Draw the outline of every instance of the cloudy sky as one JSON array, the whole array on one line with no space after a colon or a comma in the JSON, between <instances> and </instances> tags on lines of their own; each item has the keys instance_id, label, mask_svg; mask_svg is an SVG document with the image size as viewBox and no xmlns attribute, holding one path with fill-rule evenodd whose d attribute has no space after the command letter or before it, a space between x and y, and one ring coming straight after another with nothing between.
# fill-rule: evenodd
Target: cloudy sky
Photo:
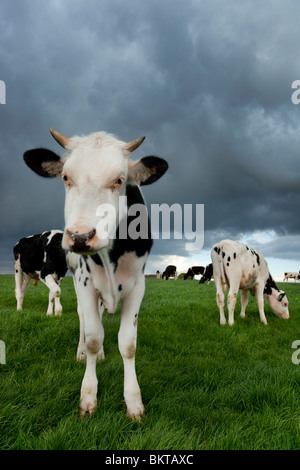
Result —
<instances>
[{"instance_id":1,"label":"cloudy sky","mask_svg":"<svg viewBox=\"0 0 300 470\"><path fill-rule=\"evenodd\" d=\"M300 105L292 103L292 83L300 78L300 0L62 0L0 0L0 80L5 83L5 104L0 104L1 160L0 187L1 227L0 272L13 272L12 247L20 237L54 228L63 229L64 190L60 181L41 179L25 166L21 155L28 149L43 146L61 154L61 150L48 132L50 126L67 136L105 130L126 141L145 135L145 143L131 156L136 159L146 155L159 155L168 161L169 169L163 178L142 190L149 208L154 204L204 204L204 244L201 250L187 250L186 240L156 240L146 271L163 270L168 263L176 264L180 272L195 264L209 263L209 251L214 243L224 238L245 241L263 253L275 278L281 279L283 270L300 270Z\"/></svg>"}]
</instances>

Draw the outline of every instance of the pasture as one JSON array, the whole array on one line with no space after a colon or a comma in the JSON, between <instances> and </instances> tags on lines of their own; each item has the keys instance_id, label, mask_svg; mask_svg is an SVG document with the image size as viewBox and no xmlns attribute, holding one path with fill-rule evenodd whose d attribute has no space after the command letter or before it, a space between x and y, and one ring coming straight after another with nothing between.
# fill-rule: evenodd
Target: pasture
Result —
<instances>
[{"instance_id":1,"label":"pasture","mask_svg":"<svg viewBox=\"0 0 300 470\"><path fill-rule=\"evenodd\" d=\"M104 315L105 338L104 342L105 360L97 365L98 385L98 409L92 417L79 421L77 417L80 387L85 367L75 361L79 330L75 296L71 276L63 279L61 301L64 308L62 318L46 317L49 290L40 283L35 287L31 284L25 298L22 312L17 312L14 294L14 279L12 275L0 275L0 339L6 343L6 364L0 364L0 449L22 450L89 449L116 450L189 450L262 449L300 449L300 365L292 363L292 342L300 339L300 283L291 283L277 285L286 290L290 305L290 320L286 321L275 317L265 302L265 310L269 326L261 325L255 300L251 296L244 320L239 317L240 300L237 304L234 327L219 326L219 312L215 300L215 284L199 285L197 281L147 279L145 296L140 310L136 362L136 368L146 412L145 418L139 423L126 419L123 398L123 365L117 344L120 310L113 316Z\"/></svg>"}]
</instances>

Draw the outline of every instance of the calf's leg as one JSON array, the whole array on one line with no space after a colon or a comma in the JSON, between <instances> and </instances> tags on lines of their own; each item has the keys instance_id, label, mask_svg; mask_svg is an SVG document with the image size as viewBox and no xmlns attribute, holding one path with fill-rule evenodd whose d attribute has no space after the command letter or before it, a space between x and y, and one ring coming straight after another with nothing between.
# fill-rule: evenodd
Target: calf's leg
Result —
<instances>
[{"instance_id":1,"label":"calf's leg","mask_svg":"<svg viewBox=\"0 0 300 470\"><path fill-rule=\"evenodd\" d=\"M241 311L240 316L243 318L245 318L245 311L248 304L248 294L246 290L242 290L241 293Z\"/></svg>"},{"instance_id":2,"label":"calf's leg","mask_svg":"<svg viewBox=\"0 0 300 470\"><path fill-rule=\"evenodd\" d=\"M141 275L130 293L124 298L122 303L121 322L118 336L119 350L123 359L124 369L124 397L127 408L127 415L132 419L140 420L140 419L144 412L144 407L142 401L141 394L136 375L135 364L135 358L137 334L137 326L139 309L144 295L145 285L144 276Z\"/></svg>"},{"instance_id":3,"label":"calf's leg","mask_svg":"<svg viewBox=\"0 0 300 470\"><path fill-rule=\"evenodd\" d=\"M53 309L54 303L55 301L55 315L61 316L62 312L62 307L60 302L60 298L61 290L59 286L51 274L45 276L45 278L40 277L40 279L48 288L50 292L49 293L49 301L47 310L46 315L52 315L53 313Z\"/></svg>"},{"instance_id":4,"label":"calf's leg","mask_svg":"<svg viewBox=\"0 0 300 470\"><path fill-rule=\"evenodd\" d=\"M30 276L26 274L25 277L24 282L23 280L24 274L20 267L18 268L15 267L15 294L17 302L17 309L18 311L22 310L24 297L31 280Z\"/></svg>"},{"instance_id":5,"label":"calf's leg","mask_svg":"<svg viewBox=\"0 0 300 470\"><path fill-rule=\"evenodd\" d=\"M225 298L222 283L220 279L216 277L215 281L216 287L216 301L219 309L220 315L220 325L224 325L226 324L226 320L224 312L224 300Z\"/></svg>"},{"instance_id":6,"label":"calf's leg","mask_svg":"<svg viewBox=\"0 0 300 470\"><path fill-rule=\"evenodd\" d=\"M257 303L259 311L260 319L262 323L266 325L268 324L264 311L264 302L263 291L264 287L263 286L261 287L257 287L256 290L256 295Z\"/></svg>"},{"instance_id":7,"label":"calf's leg","mask_svg":"<svg viewBox=\"0 0 300 470\"><path fill-rule=\"evenodd\" d=\"M231 327L234 323L234 311L236 303L238 291L239 291L239 287L233 283L232 283L229 290L227 299L228 315L228 322Z\"/></svg>"},{"instance_id":8,"label":"calf's leg","mask_svg":"<svg viewBox=\"0 0 300 470\"><path fill-rule=\"evenodd\" d=\"M98 383L96 373L96 364L98 355L103 345L104 331L98 309L98 297L90 278L86 285L76 279L76 287L77 297L82 315L83 320L86 360L86 367L84 376L81 387L79 414L80 418L86 414L90 415L95 411L97 403L97 387Z\"/></svg>"},{"instance_id":9,"label":"calf's leg","mask_svg":"<svg viewBox=\"0 0 300 470\"><path fill-rule=\"evenodd\" d=\"M85 340L84 321L83 314L79 303L77 290L76 283L76 277L73 273L73 278L74 288L76 293L77 299L77 314L78 312L80 331L79 336L79 340L76 357L78 362L85 362L86 358L86 347ZM102 318L104 309L102 301L98 298L98 308L100 319L102 325ZM98 360L104 360L104 355L103 344L98 353ZM104 331L103 334L104 336Z\"/></svg>"}]
</instances>

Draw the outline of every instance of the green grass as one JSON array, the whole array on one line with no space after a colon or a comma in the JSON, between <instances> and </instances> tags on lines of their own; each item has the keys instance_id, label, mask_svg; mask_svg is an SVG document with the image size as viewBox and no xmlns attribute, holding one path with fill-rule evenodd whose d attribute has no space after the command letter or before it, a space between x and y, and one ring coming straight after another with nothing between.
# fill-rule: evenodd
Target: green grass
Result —
<instances>
[{"instance_id":1,"label":"green grass","mask_svg":"<svg viewBox=\"0 0 300 470\"><path fill-rule=\"evenodd\" d=\"M127 419L123 395L123 367L117 344L120 310L113 316L104 315L103 320L105 331L105 361L97 365L98 385L98 409L92 417L79 421L77 417L80 388L85 366L76 362L76 353L78 337L78 318L76 312L76 301L71 277L64 278L62 285L62 304L64 309L62 318L46 317L48 290L40 283L35 287L31 284L25 297L23 312L16 312L13 276L3 274L0 278L0 339L6 343L6 364L0 365L0 449L19 449L48 450L57 449L170 450L234 449L300 449L300 366L292 363L292 342L300 338L300 283L283 284L290 302L290 321L285 321L274 316L266 304L267 327L261 324L255 300L250 298L245 320L240 318L237 304L234 327L220 326L214 284L200 285L195 281L148 279L139 318L136 369L147 415L140 424Z\"/></svg>"}]
</instances>

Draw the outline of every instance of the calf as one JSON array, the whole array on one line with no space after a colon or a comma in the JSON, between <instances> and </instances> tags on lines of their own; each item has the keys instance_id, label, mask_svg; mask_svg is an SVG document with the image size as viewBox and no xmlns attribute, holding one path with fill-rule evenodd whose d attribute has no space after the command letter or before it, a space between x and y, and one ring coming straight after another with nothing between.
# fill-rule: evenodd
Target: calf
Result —
<instances>
[{"instance_id":1,"label":"calf","mask_svg":"<svg viewBox=\"0 0 300 470\"><path fill-rule=\"evenodd\" d=\"M67 271L66 255L61 245L64 232L56 230L52 230L40 234L34 235L20 239L13 249L15 261L14 269L15 281L15 292L17 303L17 310L22 310L24 296L31 280L33 278L35 286L39 279L49 288L49 302L47 311L47 315L52 315L55 302L55 315L61 316L62 312L62 307L60 301L60 289L59 285Z\"/></svg>"},{"instance_id":2,"label":"calf","mask_svg":"<svg viewBox=\"0 0 300 470\"><path fill-rule=\"evenodd\" d=\"M184 276L184 280L185 280L189 277L191 277L193 280L195 275L203 274L205 270L206 269L202 266L193 266L189 268L187 272Z\"/></svg>"},{"instance_id":3,"label":"calf","mask_svg":"<svg viewBox=\"0 0 300 470\"><path fill-rule=\"evenodd\" d=\"M156 272L156 277L157 279L161 279L162 276L160 271L158 269Z\"/></svg>"},{"instance_id":4,"label":"calf","mask_svg":"<svg viewBox=\"0 0 300 470\"><path fill-rule=\"evenodd\" d=\"M300 274L296 272L285 272L284 275L284 277L283 281L287 281L288 283L288 279L294 279L295 282L300 280Z\"/></svg>"},{"instance_id":5,"label":"calf","mask_svg":"<svg viewBox=\"0 0 300 470\"><path fill-rule=\"evenodd\" d=\"M175 281L177 279L177 275L176 266L172 265L168 265L162 275L162 279L168 280L170 277L174 277Z\"/></svg>"},{"instance_id":6,"label":"calf","mask_svg":"<svg viewBox=\"0 0 300 470\"><path fill-rule=\"evenodd\" d=\"M256 296L261 322L267 325L267 322L264 311L264 297L268 302L272 310L277 316L285 319L289 319L288 302L285 292L279 290L276 285L269 272L267 263L261 254L257 251L239 242L228 240L223 240L215 245L211 252L211 257L213 266L213 270L217 293L216 298L220 313L220 324L226 324L224 312L224 291L229 289L227 301L228 313L228 322L231 326L234 322L234 312L238 291L241 290L241 317L245 317L245 311L248 301L247 291L249 290L251 295Z\"/></svg>"},{"instance_id":7,"label":"calf","mask_svg":"<svg viewBox=\"0 0 300 470\"><path fill-rule=\"evenodd\" d=\"M121 322L118 337L118 343L124 366L124 396L128 415L133 419L140 419L144 409L135 369L135 361L138 315L145 288L144 267L152 245L150 226L143 198L139 186L153 183L164 174L168 167L168 163L157 157L150 156L134 162L128 156L142 144L144 137L125 143L104 132L97 132L84 137L67 138L50 128L51 133L55 139L67 152L63 158L46 149L35 149L25 152L24 159L28 166L39 175L47 177L61 177L64 181L66 193L65 202L65 227L62 244L65 250L78 253L71 267L76 291L81 322L81 337L86 357L86 369L81 388L80 407L80 416L93 413L97 403L97 387L96 364L97 357L103 357L103 344L104 332L102 324L102 315L104 308L111 314L115 312L119 301L122 301Z\"/></svg>"},{"instance_id":8,"label":"calf","mask_svg":"<svg viewBox=\"0 0 300 470\"><path fill-rule=\"evenodd\" d=\"M207 265L203 274L203 275L199 281L199 284L205 283L206 281L210 282L213 276L213 267L212 263L211 263Z\"/></svg>"}]
</instances>

